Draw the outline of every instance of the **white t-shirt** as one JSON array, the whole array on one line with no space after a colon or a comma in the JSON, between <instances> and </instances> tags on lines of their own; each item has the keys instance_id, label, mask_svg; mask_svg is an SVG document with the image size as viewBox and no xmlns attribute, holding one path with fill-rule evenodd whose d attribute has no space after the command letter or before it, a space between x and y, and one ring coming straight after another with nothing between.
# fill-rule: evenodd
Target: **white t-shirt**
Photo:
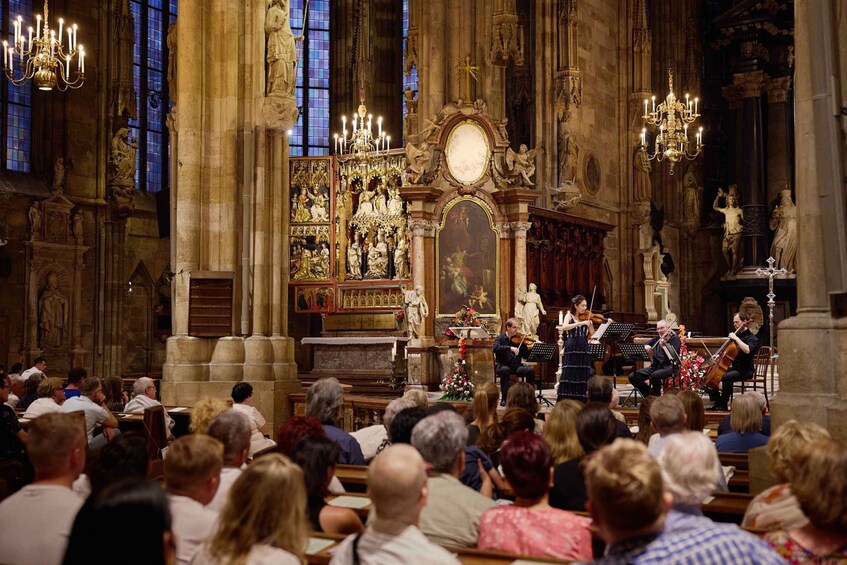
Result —
<instances>
[{"instance_id":1,"label":"white t-shirt","mask_svg":"<svg viewBox=\"0 0 847 565\"><path fill-rule=\"evenodd\" d=\"M193 499L185 496L170 494L169 498L172 517L172 528L176 541L176 564L187 565L201 546L210 536L216 528L218 515Z\"/></svg>"},{"instance_id":2,"label":"white t-shirt","mask_svg":"<svg viewBox=\"0 0 847 565\"><path fill-rule=\"evenodd\" d=\"M20 375L21 379L25 381L26 380L33 374L39 373L43 374L43 372L34 366L26 370Z\"/></svg>"},{"instance_id":3,"label":"white t-shirt","mask_svg":"<svg viewBox=\"0 0 847 565\"><path fill-rule=\"evenodd\" d=\"M210 503L206 505L206 508L218 513L222 511L227 499L229 491L234 483L242 473L242 468L224 467L221 472L219 486L214 498Z\"/></svg>"},{"instance_id":4,"label":"white t-shirt","mask_svg":"<svg viewBox=\"0 0 847 565\"><path fill-rule=\"evenodd\" d=\"M418 528L410 525L397 536L379 532L369 526L361 536L357 550L359 561L362 565L393 565L399 563L414 563L418 565L440 565L444 564L453 565L460 563L454 555L445 549L430 542ZM347 565L353 563L353 542L357 535L350 535L337 548L330 562L331 565Z\"/></svg>"},{"instance_id":5,"label":"white t-shirt","mask_svg":"<svg viewBox=\"0 0 847 565\"><path fill-rule=\"evenodd\" d=\"M32 419L44 414L56 412L60 412L61 406L55 402L51 397L44 397L43 398L39 398L32 402L23 415L23 418Z\"/></svg>"},{"instance_id":6,"label":"white t-shirt","mask_svg":"<svg viewBox=\"0 0 847 565\"><path fill-rule=\"evenodd\" d=\"M72 525L78 511L84 502L65 486L30 484L0 503L0 562L15 565L58 565L62 563Z\"/></svg>"},{"instance_id":7,"label":"white t-shirt","mask_svg":"<svg viewBox=\"0 0 847 565\"><path fill-rule=\"evenodd\" d=\"M364 457L366 461L370 461L377 454L377 450L383 442L388 439L388 435L384 425L380 424L366 427L350 433L359 443Z\"/></svg>"},{"instance_id":8,"label":"white t-shirt","mask_svg":"<svg viewBox=\"0 0 847 565\"><path fill-rule=\"evenodd\" d=\"M95 425L104 421L109 418L109 414L106 409L101 406L96 404L87 396L80 396L67 399L60 408L60 412L65 413L84 411L88 437L88 441L92 442Z\"/></svg>"},{"instance_id":9,"label":"white t-shirt","mask_svg":"<svg viewBox=\"0 0 847 565\"><path fill-rule=\"evenodd\" d=\"M259 428L263 427L266 423L265 419L259 411L255 407L241 403L233 403L233 409L247 416L250 424L251 434L251 442L248 456L251 457L256 453L262 450L277 445L274 441L265 437Z\"/></svg>"},{"instance_id":10,"label":"white t-shirt","mask_svg":"<svg viewBox=\"0 0 847 565\"><path fill-rule=\"evenodd\" d=\"M300 561L292 554L282 549L263 544L253 545L244 565L300 565ZM204 545L195 555L191 562L191 565L218 565L223 562L211 556L208 551L208 547Z\"/></svg>"}]
</instances>

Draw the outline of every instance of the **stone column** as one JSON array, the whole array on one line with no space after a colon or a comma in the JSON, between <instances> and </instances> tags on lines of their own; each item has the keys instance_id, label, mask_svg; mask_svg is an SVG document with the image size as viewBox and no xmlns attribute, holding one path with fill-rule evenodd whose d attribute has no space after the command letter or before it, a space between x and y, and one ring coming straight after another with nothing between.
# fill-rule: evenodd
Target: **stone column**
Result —
<instances>
[{"instance_id":1,"label":"stone column","mask_svg":"<svg viewBox=\"0 0 847 565\"><path fill-rule=\"evenodd\" d=\"M424 289L426 287L425 280L426 267L425 258L425 254L424 237L428 235L431 237L433 232L433 227L432 222L425 220L411 220L409 225L412 232L412 274L413 286L421 285Z\"/></svg>"},{"instance_id":2,"label":"stone column","mask_svg":"<svg viewBox=\"0 0 847 565\"><path fill-rule=\"evenodd\" d=\"M526 275L527 265L526 239L527 233L531 226L530 222L511 222L510 227L513 234L514 244L514 287L516 296L525 291L527 287L527 279Z\"/></svg>"},{"instance_id":3,"label":"stone column","mask_svg":"<svg viewBox=\"0 0 847 565\"><path fill-rule=\"evenodd\" d=\"M791 148L794 142L791 136L793 132L789 96L791 88L791 76L769 79L765 85L768 97L768 136L767 167L768 176L766 202L769 203L777 197L780 190L792 186Z\"/></svg>"}]
</instances>

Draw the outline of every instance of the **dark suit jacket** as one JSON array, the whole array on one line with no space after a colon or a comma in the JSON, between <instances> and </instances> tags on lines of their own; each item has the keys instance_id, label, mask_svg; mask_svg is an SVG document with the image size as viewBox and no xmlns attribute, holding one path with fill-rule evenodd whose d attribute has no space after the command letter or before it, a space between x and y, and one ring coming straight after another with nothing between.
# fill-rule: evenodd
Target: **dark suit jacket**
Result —
<instances>
[{"instance_id":1,"label":"dark suit jacket","mask_svg":"<svg viewBox=\"0 0 847 565\"><path fill-rule=\"evenodd\" d=\"M676 355L670 359L662 346L656 346L660 338L657 336L651 339L647 344L653 348L653 360L652 364L656 369L669 368L677 363L679 353L681 345L680 338L675 334L671 332L666 341L668 349L673 349Z\"/></svg>"}]
</instances>

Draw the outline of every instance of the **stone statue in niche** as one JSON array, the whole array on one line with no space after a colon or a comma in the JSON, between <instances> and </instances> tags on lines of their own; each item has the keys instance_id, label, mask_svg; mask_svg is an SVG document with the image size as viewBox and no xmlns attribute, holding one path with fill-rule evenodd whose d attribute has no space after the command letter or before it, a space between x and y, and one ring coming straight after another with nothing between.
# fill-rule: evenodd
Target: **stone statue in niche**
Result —
<instances>
[{"instance_id":1,"label":"stone statue in niche","mask_svg":"<svg viewBox=\"0 0 847 565\"><path fill-rule=\"evenodd\" d=\"M34 237L40 234L41 230L42 215L40 207L38 202L34 202L29 209L28 214L30 222L30 234Z\"/></svg>"},{"instance_id":2,"label":"stone statue in niche","mask_svg":"<svg viewBox=\"0 0 847 565\"><path fill-rule=\"evenodd\" d=\"M54 166L54 175L52 187L52 191L55 193L62 194L64 190L64 187L66 168L62 157L56 159Z\"/></svg>"},{"instance_id":3,"label":"stone statue in niche","mask_svg":"<svg viewBox=\"0 0 847 565\"><path fill-rule=\"evenodd\" d=\"M568 122L570 118L570 112L566 112L564 119L558 122L558 136L557 140L559 172L558 185L562 186L566 183L571 182L575 182L577 171L577 162L578 146L574 138L573 133L568 126Z\"/></svg>"},{"instance_id":4,"label":"stone statue in niche","mask_svg":"<svg viewBox=\"0 0 847 565\"><path fill-rule=\"evenodd\" d=\"M701 207L702 187L698 186L696 176L693 171L688 171L685 175L683 185L684 211L684 220L686 224L693 225L699 225L701 216Z\"/></svg>"},{"instance_id":5,"label":"stone statue in niche","mask_svg":"<svg viewBox=\"0 0 847 565\"><path fill-rule=\"evenodd\" d=\"M114 186L125 187L134 187L137 145L134 140L130 138L129 131L126 127L119 129L114 136L110 146L109 162L111 169L111 175L110 184Z\"/></svg>"},{"instance_id":6,"label":"stone statue in niche","mask_svg":"<svg viewBox=\"0 0 847 565\"><path fill-rule=\"evenodd\" d=\"M358 280L362 278L362 248L360 242L360 237L357 233L348 246L347 253L347 278Z\"/></svg>"},{"instance_id":7,"label":"stone statue in niche","mask_svg":"<svg viewBox=\"0 0 847 565\"><path fill-rule=\"evenodd\" d=\"M302 39L294 36L290 26L289 18L290 6L289 0L270 0L266 15L265 32L268 36L266 57L268 65L267 78L267 95L293 98L296 79L296 56L295 39Z\"/></svg>"},{"instance_id":8,"label":"stone statue in niche","mask_svg":"<svg viewBox=\"0 0 847 565\"><path fill-rule=\"evenodd\" d=\"M367 255L368 269L365 275L366 279L381 279L387 277L388 267L388 252L387 245L385 241L385 237L382 231L377 231L377 240L369 249Z\"/></svg>"},{"instance_id":9,"label":"stone statue in niche","mask_svg":"<svg viewBox=\"0 0 847 565\"><path fill-rule=\"evenodd\" d=\"M68 301L58 288L58 277L56 272L50 272L47 276L47 283L39 298L38 311L40 334L39 347L44 348L54 348L61 347L68 320Z\"/></svg>"},{"instance_id":10,"label":"stone statue in niche","mask_svg":"<svg viewBox=\"0 0 847 565\"><path fill-rule=\"evenodd\" d=\"M176 81L176 68L177 46L177 23L173 22L168 25L166 40L168 52L167 78L168 90L171 100L176 103L177 88Z\"/></svg>"},{"instance_id":11,"label":"stone statue in niche","mask_svg":"<svg viewBox=\"0 0 847 565\"><path fill-rule=\"evenodd\" d=\"M390 185L388 189L388 198L387 211L390 216L398 216L402 214L403 210L403 201L400 195L399 186L398 188L394 182L390 182Z\"/></svg>"},{"instance_id":12,"label":"stone statue in niche","mask_svg":"<svg viewBox=\"0 0 847 565\"><path fill-rule=\"evenodd\" d=\"M535 336L540 322L540 318L539 313L547 315L540 296L537 292L537 285L531 282L525 295L521 318L522 322L522 332L528 336Z\"/></svg>"},{"instance_id":13,"label":"stone statue in niche","mask_svg":"<svg viewBox=\"0 0 847 565\"><path fill-rule=\"evenodd\" d=\"M409 277L408 266L408 254L409 250L406 238L401 236L394 250L394 264L395 272L394 279L401 280L405 279Z\"/></svg>"},{"instance_id":14,"label":"stone statue in niche","mask_svg":"<svg viewBox=\"0 0 847 565\"><path fill-rule=\"evenodd\" d=\"M722 246L722 253L728 269L728 276L736 275L740 269L741 263L740 251L743 220L743 211L738 204L737 185L731 185L728 193L724 193L722 188L718 188L718 193L713 203L713 209L723 214L725 218L724 227L724 236ZM722 197L725 201L725 207L719 207L718 203Z\"/></svg>"},{"instance_id":15,"label":"stone statue in niche","mask_svg":"<svg viewBox=\"0 0 847 565\"><path fill-rule=\"evenodd\" d=\"M427 142L423 142L419 147L415 147L412 143L408 143L406 147L406 152L409 165L407 172L410 184L416 184L420 182L427 170L432 159L433 153L433 149Z\"/></svg>"},{"instance_id":16,"label":"stone statue in niche","mask_svg":"<svg viewBox=\"0 0 847 565\"><path fill-rule=\"evenodd\" d=\"M81 210L77 210L73 217L73 235L77 244L83 244L83 213Z\"/></svg>"},{"instance_id":17,"label":"stone statue in niche","mask_svg":"<svg viewBox=\"0 0 847 565\"><path fill-rule=\"evenodd\" d=\"M769 224L770 229L774 231L774 238L771 249L771 255L776 261L775 268L784 268L790 273L796 273L795 261L797 248L797 218L796 207L791 198L791 190L787 188L780 192L780 201L773 210Z\"/></svg>"},{"instance_id":18,"label":"stone statue in niche","mask_svg":"<svg viewBox=\"0 0 847 565\"><path fill-rule=\"evenodd\" d=\"M421 328L424 319L429 316L429 308L423 293L423 289L421 285L417 285L413 290L408 290L404 292L404 302L406 314L408 337L413 338L420 338Z\"/></svg>"},{"instance_id":19,"label":"stone statue in niche","mask_svg":"<svg viewBox=\"0 0 847 565\"><path fill-rule=\"evenodd\" d=\"M510 148L506 149L506 162L508 170L508 176L520 180L520 184L527 186L535 186L530 178L534 175L536 167L535 164L535 158L539 148L529 150L526 144L521 144L517 153Z\"/></svg>"},{"instance_id":20,"label":"stone statue in niche","mask_svg":"<svg viewBox=\"0 0 847 565\"><path fill-rule=\"evenodd\" d=\"M633 158L633 200L637 202L649 202L652 196L652 188L650 176L652 166L646 152L640 149L636 149Z\"/></svg>"}]
</instances>

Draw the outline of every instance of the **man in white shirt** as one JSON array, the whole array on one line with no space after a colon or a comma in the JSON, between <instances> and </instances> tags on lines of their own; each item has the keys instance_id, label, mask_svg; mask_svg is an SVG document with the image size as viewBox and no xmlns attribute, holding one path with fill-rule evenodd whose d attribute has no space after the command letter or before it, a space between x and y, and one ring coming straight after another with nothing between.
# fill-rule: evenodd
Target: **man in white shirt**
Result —
<instances>
[{"instance_id":1,"label":"man in white shirt","mask_svg":"<svg viewBox=\"0 0 847 565\"><path fill-rule=\"evenodd\" d=\"M117 420L111 413L105 403L105 396L102 391L102 386L98 377L86 377L81 384L81 396L71 398L65 401L61 408L61 413L84 411L89 444L90 449L97 449L106 445L117 430L118 424ZM101 424L104 429L104 435L93 436L96 424Z\"/></svg>"},{"instance_id":2,"label":"man in white shirt","mask_svg":"<svg viewBox=\"0 0 847 565\"><path fill-rule=\"evenodd\" d=\"M389 433L391 424L396 414L405 409L417 406L414 402L408 399L402 398L396 398L387 405L382 418L382 423L360 429L349 434L354 437L359 443L366 461L370 461L379 452L386 447L391 444Z\"/></svg>"},{"instance_id":3,"label":"man in white shirt","mask_svg":"<svg viewBox=\"0 0 847 565\"><path fill-rule=\"evenodd\" d=\"M134 397L126 405L124 409L125 413L136 413L143 414L146 408L162 405L156 398L157 390L154 381L148 377L141 377L135 381L133 387ZM174 420L168 415L167 411L163 411L167 433L169 439L173 438L172 431L174 424Z\"/></svg>"},{"instance_id":4,"label":"man in white shirt","mask_svg":"<svg viewBox=\"0 0 847 565\"><path fill-rule=\"evenodd\" d=\"M450 552L430 542L418 527L421 512L427 504L427 477L423 459L417 451L409 445L400 444L389 447L375 457L368 470L368 492L375 510L374 518L363 533L350 536L340 544L333 557L331 564L346 565L357 561L363 565L376 565L400 563L435 564L455 564L460 563Z\"/></svg>"},{"instance_id":5,"label":"man in white shirt","mask_svg":"<svg viewBox=\"0 0 847 565\"><path fill-rule=\"evenodd\" d=\"M176 542L176 564L187 565L209 536L213 534L217 523L217 513L204 507L212 501L218 488L223 461L224 446L217 440L205 434L195 434L180 437L171 445L164 463L164 477L169 496L172 519L172 529Z\"/></svg>"},{"instance_id":6,"label":"man in white shirt","mask_svg":"<svg viewBox=\"0 0 847 565\"><path fill-rule=\"evenodd\" d=\"M220 441L224 445L223 462L223 468L221 472L219 486L214 498L206 507L218 513L222 511L227 499L228 493L233 484L241 474L243 468L246 463L251 443L251 429L249 421L245 415L234 410L229 410L215 417L209 425L207 431L208 435Z\"/></svg>"},{"instance_id":7,"label":"man in white shirt","mask_svg":"<svg viewBox=\"0 0 847 565\"><path fill-rule=\"evenodd\" d=\"M86 438L75 419L65 414L51 413L42 415L30 424L28 440L28 453L36 475L34 482L0 503L0 561L14 565L36 563L43 565L61 565L74 519L84 501L72 492L71 485L85 467L87 445Z\"/></svg>"},{"instance_id":8,"label":"man in white shirt","mask_svg":"<svg viewBox=\"0 0 847 565\"><path fill-rule=\"evenodd\" d=\"M47 362L44 357L35 357L34 366L24 371L21 375L22 380L25 381L34 373L41 373L46 375Z\"/></svg>"}]
</instances>

